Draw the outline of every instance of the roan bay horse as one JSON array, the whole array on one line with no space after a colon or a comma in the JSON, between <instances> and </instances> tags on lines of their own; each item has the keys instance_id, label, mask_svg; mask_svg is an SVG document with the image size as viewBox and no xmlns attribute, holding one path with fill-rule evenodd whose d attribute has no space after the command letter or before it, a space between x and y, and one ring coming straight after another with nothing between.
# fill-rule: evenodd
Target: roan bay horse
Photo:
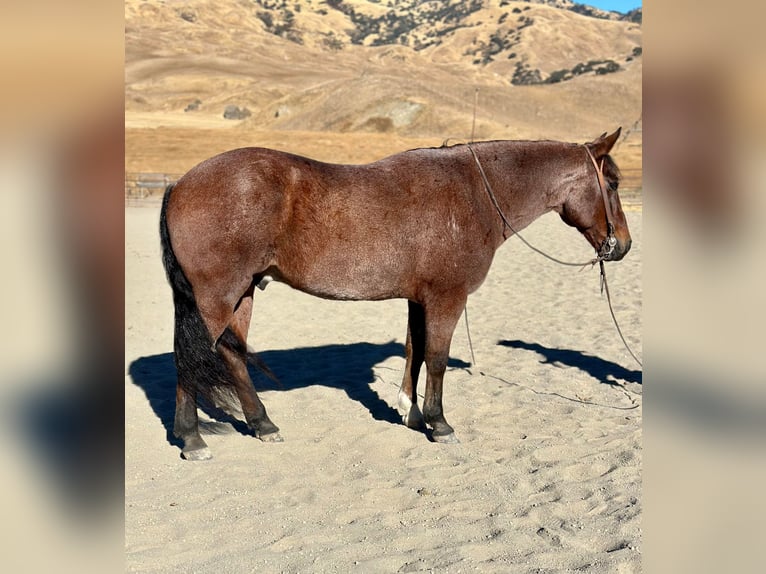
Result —
<instances>
[{"instance_id":1,"label":"roan bay horse","mask_svg":"<svg viewBox=\"0 0 766 574\"><path fill-rule=\"evenodd\" d=\"M442 387L452 335L469 296L485 279L497 248L511 235L548 211L557 211L564 222L579 229L602 260L619 260L629 251L631 240L617 192L619 172L609 153L619 135L620 129L584 145L549 141L491 141L406 151L367 165L333 165L269 149L243 148L217 155L193 168L165 192L160 221L163 262L173 291L175 310L174 350L178 377L174 433L183 443L182 457L195 460L210 458L210 451L198 431L197 396L214 403L221 392L238 399L247 423L261 441L280 441L279 429L270 420L248 374L247 340L255 287L271 279L320 297L339 300L407 299L409 312L406 342L406 365L397 403L407 427L423 430L429 424L435 442L456 442L454 431L443 416ZM422 414L417 404L416 384L424 360L427 374Z\"/></svg>"}]
</instances>

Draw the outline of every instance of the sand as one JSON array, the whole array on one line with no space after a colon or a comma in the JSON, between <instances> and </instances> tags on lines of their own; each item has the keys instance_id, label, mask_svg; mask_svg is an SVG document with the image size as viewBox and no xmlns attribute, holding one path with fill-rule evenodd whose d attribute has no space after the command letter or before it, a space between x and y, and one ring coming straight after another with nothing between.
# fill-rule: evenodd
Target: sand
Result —
<instances>
[{"instance_id":1,"label":"sand","mask_svg":"<svg viewBox=\"0 0 766 574\"><path fill-rule=\"evenodd\" d=\"M126 570L132 572L447 572L640 572L641 566L642 371L624 349L611 322L595 268L581 271L549 263L512 238L500 249L485 284L468 299L470 327L477 364L472 366L464 321L458 323L445 382L445 413L461 442L456 445L436 444L402 425L394 406L402 374L407 304L403 301L349 303L319 300L274 283L257 293L249 343L280 378L281 386L253 372L259 394L286 441L268 445L243 432L243 423L203 419L205 437L215 457L207 462L186 462L170 435L174 408L173 315L170 291L159 259L158 202L126 207ZM626 213L635 243L624 261L607 265L616 312L629 343L641 355L641 210ZM593 252L582 237L551 213L528 227L525 237L561 257L586 260Z\"/></svg>"}]
</instances>

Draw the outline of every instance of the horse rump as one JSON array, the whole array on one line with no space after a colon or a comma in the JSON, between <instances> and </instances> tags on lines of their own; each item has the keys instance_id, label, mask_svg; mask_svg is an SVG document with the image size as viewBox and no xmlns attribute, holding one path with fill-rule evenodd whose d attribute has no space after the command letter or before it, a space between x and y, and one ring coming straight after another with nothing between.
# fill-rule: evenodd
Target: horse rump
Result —
<instances>
[{"instance_id":1,"label":"horse rump","mask_svg":"<svg viewBox=\"0 0 766 574\"><path fill-rule=\"evenodd\" d=\"M214 349L212 339L197 306L191 285L185 275L175 255L170 238L166 215L167 206L175 184L170 184L165 190L160 216L160 234L163 264L172 290L175 312L174 345L174 361L176 366L179 386L195 399L201 398L211 406L220 407L228 411L237 407L235 379L219 353ZM227 346L239 354L247 357L247 350L230 329L226 330L217 343Z\"/></svg>"}]
</instances>

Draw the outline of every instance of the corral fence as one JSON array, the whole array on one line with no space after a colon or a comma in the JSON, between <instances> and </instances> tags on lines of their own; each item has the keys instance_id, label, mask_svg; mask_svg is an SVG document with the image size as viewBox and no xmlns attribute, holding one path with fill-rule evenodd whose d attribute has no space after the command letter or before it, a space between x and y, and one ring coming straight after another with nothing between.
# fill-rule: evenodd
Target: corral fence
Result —
<instances>
[{"instance_id":1,"label":"corral fence","mask_svg":"<svg viewBox=\"0 0 766 574\"><path fill-rule=\"evenodd\" d=\"M621 169L620 190L633 191L638 191L642 189L642 170L639 168L634 168L630 169Z\"/></svg>"},{"instance_id":2,"label":"corral fence","mask_svg":"<svg viewBox=\"0 0 766 574\"><path fill-rule=\"evenodd\" d=\"M621 179L619 187L620 198L623 205L642 205L642 191L643 187L642 174L642 169L638 168L621 169Z\"/></svg>"},{"instance_id":3,"label":"corral fence","mask_svg":"<svg viewBox=\"0 0 766 574\"><path fill-rule=\"evenodd\" d=\"M175 182L180 178L182 174L152 173L125 173L125 200L138 199L145 199L153 197L162 197L165 189L168 185Z\"/></svg>"}]
</instances>

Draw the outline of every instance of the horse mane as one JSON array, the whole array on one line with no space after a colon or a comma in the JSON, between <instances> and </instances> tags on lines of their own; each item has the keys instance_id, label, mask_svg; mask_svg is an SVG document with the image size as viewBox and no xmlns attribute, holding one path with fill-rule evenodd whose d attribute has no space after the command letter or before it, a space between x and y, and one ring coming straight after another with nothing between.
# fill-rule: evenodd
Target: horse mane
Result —
<instances>
[{"instance_id":1,"label":"horse mane","mask_svg":"<svg viewBox=\"0 0 766 574\"><path fill-rule=\"evenodd\" d=\"M511 141L517 143L566 143L549 140L483 140L475 142L456 141L455 143L450 143L451 140L456 140L459 138L449 137L443 141L440 146L422 147L407 150L410 152L425 150L436 150L447 149L476 144L493 143L502 143ZM617 165L611 156L607 154L603 158L603 173L604 179L611 190L615 191L618 189L621 178L621 173ZM567 145L580 147L580 144L570 144Z\"/></svg>"},{"instance_id":2,"label":"horse mane","mask_svg":"<svg viewBox=\"0 0 766 574\"><path fill-rule=\"evenodd\" d=\"M547 139L512 139L501 139L483 140L467 141L463 138L451 136L447 138L438 146L424 146L411 149L406 151L434 150L454 148L464 146L483 144L514 143L520 144L527 143L546 143L572 145L579 145ZM455 140L453 144L451 140Z\"/></svg>"}]
</instances>

